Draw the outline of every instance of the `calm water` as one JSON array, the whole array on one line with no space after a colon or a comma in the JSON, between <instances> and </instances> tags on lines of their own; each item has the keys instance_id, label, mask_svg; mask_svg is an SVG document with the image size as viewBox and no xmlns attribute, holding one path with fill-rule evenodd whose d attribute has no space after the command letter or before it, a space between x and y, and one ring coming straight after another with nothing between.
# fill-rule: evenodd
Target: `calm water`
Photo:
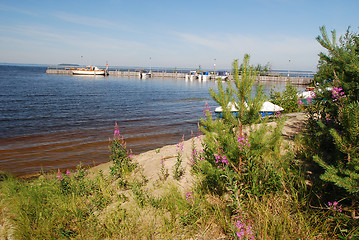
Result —
<instances>
[{"instance_id":1,"label":"calm water","mask_svg":"<svg viewBox=\"0 0 359 240\"><path fill-rule=\"evenodd\" d=\"M74 168L81 163L85 165L91 165L107 162L109 157L108 144L108 138L113 136L113 129L116 121L119 125L121 133L127 141L127 146L136 154L170 144L177 143L183 135L189 139L191 130L197 132L198 119L203 116L203 107L206 100L213 109L216 105L209 97L208 88L216 88L215 82L187 82L183 79L150 79L142 80L135 78L107 77L96 76L46 75L46 67L30 66L14 66L0 65L0 169L18 175L23 175L56 169L69 169ZM271 86L266 86L268 92Z\"/></svg>"}]
</instances>

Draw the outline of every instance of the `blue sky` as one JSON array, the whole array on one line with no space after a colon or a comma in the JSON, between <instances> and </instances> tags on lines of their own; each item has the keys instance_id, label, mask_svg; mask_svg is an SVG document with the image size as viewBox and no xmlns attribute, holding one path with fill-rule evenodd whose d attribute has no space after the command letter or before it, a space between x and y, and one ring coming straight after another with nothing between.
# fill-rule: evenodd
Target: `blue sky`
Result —
<instances>
[{"instance_id":1,"label":"blue sky","mask_svg":"<svg viewBox=\"0 0 359 240\"><path fill-rule=\"evenodd\" d=\"M314 38L320 34L319 27L325 25L328 31L335 29L338 35L342 35L350 25L353 31L358 31L359 21L359 0L247 0L227 1L197 0L186 1L155 0L149 1L127 0L80 1L56 0L19 0L6 1L0 0L0 62L13 63L52 64L69 63L103 65L108 62L110 66L128 66L194 68L212 68L215 63L217 69L230 68L233 59L242 59L245 52L251 54L251 63L264 65L270 63L272 69L309 70L316 70L319 52L323 50Z\"/></svg>"}]
</instances>

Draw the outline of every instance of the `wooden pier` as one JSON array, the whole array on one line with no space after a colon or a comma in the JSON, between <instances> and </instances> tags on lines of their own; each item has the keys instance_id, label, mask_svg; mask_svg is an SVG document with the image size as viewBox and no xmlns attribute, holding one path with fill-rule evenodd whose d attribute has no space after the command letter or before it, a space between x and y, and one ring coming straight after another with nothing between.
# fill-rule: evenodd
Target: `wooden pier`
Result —
<instances>
[{"instance_id":1,"label":"wooden pier","mask_svg":"<svg viewBox=\"0 0 359 240\"><path fill-rule=\"evenodd\" d=\"M313 81L313 74L311 74L300 72L288 72L288 74L285 72L281 73L275 72L270 72L264 75L257 75L257 82L270 83L281 83L289 81L295 85L307 85ZM181 78L185 79L187 74L189 74L190 70L161 70L155 69L157 70L150 70L151 76L153 78ZM142 77L141 73L145 71L142 69L113 69L107 71L109 76L126 77ZM47 74L51 74L72 75L71 67L62 68L64 67L49 67L46 71ZM210 74L208 79L214 80L218 77L216 75ZM233 76L228 72L228 78L233 80ZM199 77L200 73L195 79L204 79Z\"/></svg>"}]
</instances>

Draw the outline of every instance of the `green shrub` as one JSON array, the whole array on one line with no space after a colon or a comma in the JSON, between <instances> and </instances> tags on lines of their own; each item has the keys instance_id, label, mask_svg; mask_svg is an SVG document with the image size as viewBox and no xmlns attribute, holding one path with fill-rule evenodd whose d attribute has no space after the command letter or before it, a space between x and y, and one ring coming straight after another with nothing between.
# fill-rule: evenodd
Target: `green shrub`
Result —
<instances>
[{"instance_id":1,"label":"green shrub","mask_svg":"<svg viewBox=\"0 0 359 240\"><path fill-rule=\"evenodd\" d=\"M110 168L112 176L121 177L129 173L136 168L136 163L135 165L132 161L132 155L131 151L129 152L126 147L126 143L123 138L120 134L118 125L115 122L115 126L114 137L109 146L111 152L110 159L110 160L113 164Z\"/></svg>"},{"instance_id":2,"label":"green shrub","mask_svg":"<svg viewBox=\"0 0 359 240\"><path fill-rule=\"evenodd\" d=\"M270 94L270 101L274 104L281 106L285 110L282 112L287 113L298 112L302 110L301 107L298 96L298 92L296 88L289 82L291 81L287 81L285 90L282 92L277 91L276 92L274 88L271 89Z\"/></svg>"},{"instance_id":3,"label":"green shrub","mask_svg":"<svg viewBox=\"0 0 359 240\"><path fill-rule=\"evenodd\" d=\"M213 192L221 194L225 192L225 190L230 192L233 200L238 201L238 192L259 196L267 192L275 192L283 189L285 176L290 170L289 166L277 160L281 158L279 152L281 144L281 134L285 119L277 117L275 127L269 127L266 119L260 120L259 110L266 98L260 86L256 95L252 98L251 93L252 87L255 81L256 72L249 65L249 56L245 55L244 60L242 65L243 69L241 78L239 78L238 64L235 59L233 69L234 80L229 83L224 90L221 82L218 83L218 93L211 89L210 93L213 98L223 109L223 118L219 118L213 119L210 112L207 109L207 119L201 119L201 131L205 133L204 142L205 146L204 151L205 161L195 166L200 172L202 181L202 186ZM238 114L236 117L230 112L229 103L233 104L238 110ZM254 124L261 123L260 126Z\"/></svg>"},{"instance_id":4,"label":"green shrub","mask_svg":"<svg viewBox=\"0 0 359 240\"><path fill-rule=\"evenodd\" d=\"M321 27L321 36L316 37L318 41L328 52L327 54L321 53L319 69L316 79L321 79L322 84L319 84L320 91L316 92L316 104L307 109L309 117L306 134L306 146L311 153L310 157L325 171L321 175L321 179L338 187L343 189L348 193L345 195L339 194L340 190L333 191L331 195L337 195L337 197L349 198L351 201L351 208L353 212L357 207L359 188L359 97L359 65L358 61L359 39L359 35L348 31L344 36L339 39L339 44L337 44L335 31L332 31L332 39L329 38L324 27ZM330 78L331 81L324 81L323 78Z\"/></svg>"}]
</instances>

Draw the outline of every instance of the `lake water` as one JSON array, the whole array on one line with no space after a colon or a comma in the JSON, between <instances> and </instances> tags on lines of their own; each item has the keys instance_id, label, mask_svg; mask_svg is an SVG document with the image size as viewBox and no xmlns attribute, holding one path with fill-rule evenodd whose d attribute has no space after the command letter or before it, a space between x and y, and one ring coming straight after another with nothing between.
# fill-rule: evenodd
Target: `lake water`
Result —
<instances>
[{"instance_id":1,"label":"lake water","mask_svg":"<svg viewBox=\"0 0 359 240\"><path fill-rule=\"evenodd\" d=\"M113 136L113 132L115 121L119 126L121 135L125 138L128 147L136 154L149 150L155 149L165 145L178 143L183 135L188 139L191 131L197 132L197 122L203 115L203 107L206 101L213 109L217 106L211 99L208 93L209 88L216 88L216 84L212 81L204 82L187 82L183 79L152 78L143 80L136 78L90 76L50 75L46 74L46 67L0 65L0 170L10 172L16 175L25 175L57 169L72 169L81 163L85 165L95 165L109 161L108 138ZM269 92L271 86L265 86L265 91Z\"/></svg>"}]
</instances>

